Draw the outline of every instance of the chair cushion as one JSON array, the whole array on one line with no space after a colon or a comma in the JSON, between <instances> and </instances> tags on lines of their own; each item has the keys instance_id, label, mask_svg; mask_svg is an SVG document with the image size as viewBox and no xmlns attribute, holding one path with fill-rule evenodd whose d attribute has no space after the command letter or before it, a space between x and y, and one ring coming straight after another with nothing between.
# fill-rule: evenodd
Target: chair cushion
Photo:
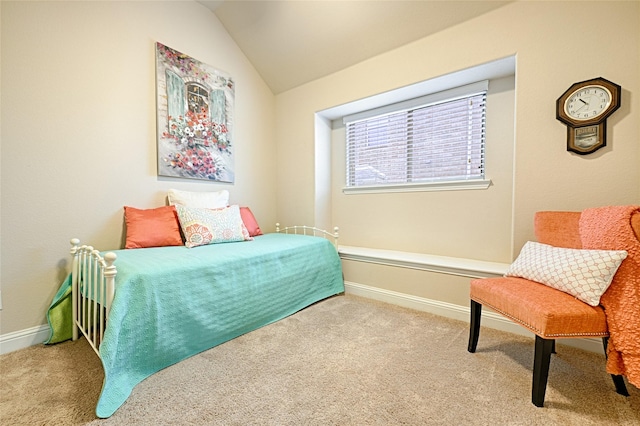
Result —
<instances>
[{"instance_id":1,"label":"chair cushion","mask_svg":"<svg viewBox=\"0 0 640 426\"><path fill-rule=\"evenodd\" d=\"M538 336L549 339L581 337L604 337L609 335L604 310L599 306L590 306L563 292L533 281L517 277L499 277L493 278L476 279L471 281L470 298L475 301L494 310L527 328Z\"/></svg>"}]
</instances>

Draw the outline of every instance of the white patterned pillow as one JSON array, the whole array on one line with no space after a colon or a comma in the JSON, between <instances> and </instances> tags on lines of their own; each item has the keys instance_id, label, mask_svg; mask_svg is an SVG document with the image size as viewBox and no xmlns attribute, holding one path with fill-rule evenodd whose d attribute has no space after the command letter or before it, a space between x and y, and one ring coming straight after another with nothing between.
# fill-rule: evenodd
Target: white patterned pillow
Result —
<instances>
[{"instance_id":1,"label":"white patterned pillow","mask_svg":"<svg viewBox=\"0 0 640 426\"><path fill-rule=\"evenodd\" d=\"M573 249L557 247L530 241L525 244L516 260L510 266L505 276L514 276L524 278L541 283L569 294L592 306L598 306L601 297L610 285L618 268L627 255L627 251Z\"/></svg>"},{"instance_id":2,"label":"white patterned pillow","mask_svg":"<svg viewBox=\"0 0 640 426\"><path fill-rule=\"evenodd\" d=\"M235 205L220 209L209 209L203 208L187 207L180 205L175 205L179 220L185 239L185 246L191 248L203 245L227 242L232 242L248 240L252 240L241 218L239 206Z\"/></svg>"}]
</instances>

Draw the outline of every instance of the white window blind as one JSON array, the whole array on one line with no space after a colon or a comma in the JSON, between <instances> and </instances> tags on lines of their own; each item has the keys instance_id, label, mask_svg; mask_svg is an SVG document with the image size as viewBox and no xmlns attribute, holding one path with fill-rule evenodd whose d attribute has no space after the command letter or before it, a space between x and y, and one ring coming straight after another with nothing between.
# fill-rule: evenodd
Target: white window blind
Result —
<instances>
[{"instance_id":1,"label":"white window blind","mask_svg":"<svg viewBox=\"0 0 640 426\"><path fill-rule=\"evenodd\" d=\"M485 149L485 106L488 81L470 85L345 117L347 148L347 188L408 185L432 182L447 182L484 179Z\"/></svg>"}]
</instances>

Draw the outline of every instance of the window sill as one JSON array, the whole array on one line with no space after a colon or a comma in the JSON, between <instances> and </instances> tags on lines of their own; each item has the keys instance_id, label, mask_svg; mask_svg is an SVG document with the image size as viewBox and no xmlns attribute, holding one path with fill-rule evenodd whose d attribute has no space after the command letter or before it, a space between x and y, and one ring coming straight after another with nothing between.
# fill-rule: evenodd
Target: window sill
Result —
<instances>
[{"instance_id":1,"label":"window sill","mask_svg":"<svg viewBox=\"0 0 640 426\"><path fill-rule=\"evenodd\" d=\"M479 190L486 189L492 184L490 179L467 180L440 182L431 182L408 184L378 185L351 187L344 187L342 191L346 194L386 193L393 192L408 192L431 191L473 190Z\"/></svg>"},{"instance_id":2,"label":"window sill","mask_svg":"<svg viewBox=\"0 0 640 426\"><path fill-rule=\"evenodd\" d=\"M340 245L338 250L341 259L346 260L421 270L474 278L482 278L504 276L510 264L470 259L388 250L366 248Z\"/></svg>"}]
</instances>

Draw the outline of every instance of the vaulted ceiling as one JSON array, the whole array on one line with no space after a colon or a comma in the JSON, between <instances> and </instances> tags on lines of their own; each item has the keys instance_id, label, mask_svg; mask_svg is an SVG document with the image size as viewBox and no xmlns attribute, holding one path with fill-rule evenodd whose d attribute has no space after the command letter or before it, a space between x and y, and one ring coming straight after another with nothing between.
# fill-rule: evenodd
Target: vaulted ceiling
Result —
<instances>
[{"instance_id":1,"label":"vaulted ceiling","mask_svg":"<svg viewBox=\"0 0 640 426\"><path fill-rule=\"evenodd\" d=\"M375 56L458 24L505 5L511 1L467 1L461 0L445 1L423 0L330 0L248 1L242 0L208 1L202 0L198 2L209 8L217 17L275 94L282 92L338 71Z\"/></svg>"}]
</instances>

